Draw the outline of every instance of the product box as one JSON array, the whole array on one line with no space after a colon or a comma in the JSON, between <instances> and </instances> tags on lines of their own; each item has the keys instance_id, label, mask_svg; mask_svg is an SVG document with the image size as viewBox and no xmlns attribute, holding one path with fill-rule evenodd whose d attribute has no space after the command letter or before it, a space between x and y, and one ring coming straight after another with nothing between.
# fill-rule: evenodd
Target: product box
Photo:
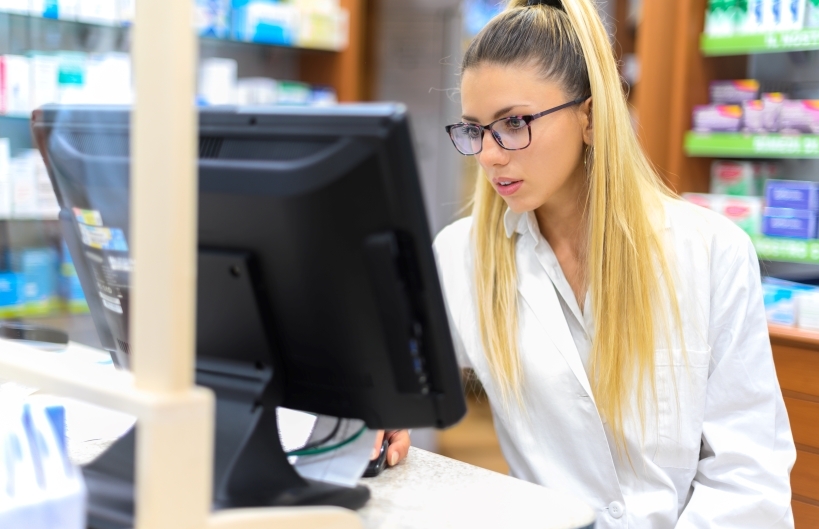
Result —
<instances>
[{"instance_id":1,"label":"product box","mask_svg":"<svg viewBox=\"0 0 819 529\"><path fill-rule=\"evenodd\" d=\"M34 219L39 218L39 208L37 192L36 171L33 158L27 150L11 158L9 166L9 185L12 204L11 217L21 219Z\"/></svg>"},{"instance_id":2,"label":"product box","mask_svg":"<svg viewBox=\"0 0 819 529\"><path fill-rule=\"evenodd\" d=\"M19 317L23 307L23 295L22 288L23 282L22 278L19 274L11 272L0 273L0 318Z\"/></svg>"},{"instance_id":3,"label":"product box","mask_svg":"<svg viewBox=\"0 0 819 529\"><path fill-rule=\"evenodd\" d=\"M700 132L737 132L741 130L742 120L742 107L735 105L704 105L695 107L693 113L693 130Z\"/></svg>"},{"instance_id":4,"label":"product box","mask_svg":"<svg viewBox=\"0 0 819 529\"><path fill-rule=\"evenodd\" d=\"M783 102L779 119L779 132L786 133L802 133L819 134L819 100L787 100Z\"/></svg>"},{"instance_id":5,"label":"product box","mask_svg":"<svg viewBox=\"0 0 819 529\"><path fill-rule=\"evenodd\" d=\"M338 103L338 99L337 94L334 88L327 86L314 86L311 90L311 105L321 107L332 106Z\"/></svg>"},{"instance_id":6,"label":"product box","mask_svg":"<svg viewBox=\"0 0 819 529\"><path fill-rule=\"evenodd\" d=\"M769 277L762 278L763 299L768 322L783 325L794 325L797 320L797 306L796 301L797 297L809 293L817 293L819 290L815 287Z\"/></svg>"},{"instance_id":7,"label":"product box","mask_svg":"<svg viewBox=\"0 0 819 529\"><path fill-rule=\"evenodd\" d=\"M805 0L774 0L774 5L779 4L780 13L778 23L775 28L777 30L798 30L803 28L805 12Z\"/></svg>"},{"instance_id":8,"label":"product box","mask_svg":"<svg viewBox=\"0 0 819 529\"><path fill-rule=\"evenodd\" d=\"M709 0L706 12L705 23L705 33L712 36L730 35L735 33L737 26L742 24L737 23L737 10L741 8L736 0Z\"/></svg>"},{"instance_id":9,"label":"product box","mask_svg":"<svg viewBox=\"0 0 819 529\"><path fill-rule=\"evenodd\" d=\"M30 104L32 109L38 108L46 104L57 103L59 98L58 91L58 81L60 61L59 56L52 54L47 54L35 53L29 56L31 97Z\"/></svg>"},{"instance_id":10,"label":"product box","mask_svg":"<svg viewBox=\"0 0 819 529\"><path fill-rule=\"evenodd\" d=\"M725 196L721 203L721 209L717 210L721 214L733 222L749 235L759 235L761 230L761 220L763 205L762 197L753 197Z\"/></svg>"},{"instance_id":11,"label":"product box","mask_svg":"<svg viewBox=\"0 0 819 529\"><path fill-rule=\"evenodd\" d=\"M711 179L710 192L714 194L719 194L745 196L751 196L756 195L756 186L754 166L752 162L746 161L738 161L716 160L711 163Z\"/></svg>"},{"instance_id":12,"label":"product box","mask_svg":"<svg viewBox=\"0 0 819 529\"><path fill-rule=\"evenodd\" d=\"M815 28L819 27L819 0L805 0L805 15L804 28Z\"/></svg>"},{"instance_id":13,"label":"product box","mask_svg":"<svg viewBox=\"0 0 819 529\"><path fill-rule=\"evenodd\" d=\"M741 33L756 33L764 30L764 9L763 4L766 0L747 0L747 5L744 18L738 22L736 30Z\"/></svg>"},{"instance_id":14,"label":"product box","mask_svg":"<svg viewBox=\"0 0 819 529\"><path fill-rule=\"evenodd\" d=\"M300 10L298 35L296 42L298 46L308 48L316 48L336 50L341 50L347 47L349 31L349 11L337 8L330 10L322 10L306 9Z\"/></svg>"},{"instance_id":15,"label":"product box","mask_svg":"<svg viewBox=\"0 0 819 529\"><path fill-rule=\"evenodd\" d=\"M748 79L744 80L724 80L712 81L709 86L709 97L711 104L720 105L739 105L746 101L751 101L759 99L760 95L760 85L757 80Z\"/></svg>"},{"instance_id":16,"label":"product box","mask_svg":"<svg viewBox=\"0 0 819 529\"><path fill-rule=\"evenodd\" d=\"M742 106L743 112L742 129L744 132L757 133L761 133L766 131L764 124L764 102L761 100L754 100L750 101L743 101Z\"/></svg>"},{"instance_id":17,"label":"product box","mask_svg":"<svg viewBox=\"0 0 819 529\"><path fill-rule=\"evenodd\" d=\"M24 313L30 315L48 314L52 311L57 299L57 274L58 258L56 250L51 248L8 249L8 262L13 271L22 275L23 279L23 291Z\"/></svg>"},{"instance_id":18,"label":"product box","mask_svg":"<svg viewBox=\"0 0 819 529\"><path fill-rule=\"evenodd\" d=\"M29 114L32 109L30 98L30 65L27 57L14 55L0 56L0 114Z\"/></svg>"},{"instance_id":19,"label":"product box","mask_svg":"<svg viewBox=\"0 0 819 529\"><path fill-rule=\"evenodd\" d=\"M89 104L98 102L90 99L86 90L86 54L75 52L64 52L57 55L58 62L57 81L57 102L61 104Z\"/></svg>"},{"instance_id":20,"label":"product box","mask_svg":"<svg viewBox=\"0 0 819 529\"><path fill-rule=\"evenodd\" d=\"M209 58L202 61L200 67L200 78L199 91L202 102L206 105L229 105L236 104L237 94L237 76L238 64L234 59L214 58Z\"/></svg>"},{"instance_id":21,"label":"product box","mask_svg":"<svg viewBox=\"0 0 819 529\"><path fill-rule=\"evenodd\" d=\"M724 216L736 224L750 236L759 235L761 230L761 215L763 207L762 197L746 197L710 194L685 193L681 196L687 201L718 213Z\"/></svg>"},{"instance_id":22,"label":"product box","mask_svg":"<svg viewBox=\"0 0 819 529\"><path fill-rule=\"evenodd\" d=\"M783 105L787 98L783 93L763 93L762 98L763 106L762 123L764 130L768 132L776 132L780 130L780 119Z\"/></svg>"},{"instance_id":23,"label":"product box","mask_svg":"<svg viewBox=\"0 0 819 529\"><path fill-rule=\"evenodd\" d=\"M120 20L119 15L119 4L118 0L78 0L77 17L78 21L94 24L107 25L118 25Z\"/></svg>"},{"instance_id":24,"label":"product box","mask_svg":"<svg viewBox=\"0 0 819 529\"><path fill-rule=\"evenodd\" d=\"M123 105L129 105L133 103L133 93L131 63L130 57L127 53L114 52L102 54L92 54L87 57L85 63L85 74L84 99L92 101L96 104Z\"/></svg>"},{"instance_id":25,"label":"product box","mask_svg":"<svg viewBox=\"0 0 819 529\"><path fill-rule=\"evenodd\" d=\"M49 2L56 4L57 18L64 20L68 20L73 21L77 19L79 12L79 0L46 0Z\"/></svg>"},{"instance_id":26,"label":"product box","mask_svg":"<svg viewBox=\"0 0 819 529\"><path fill-rule=\"evenodd\" d=\"M260 77L239 79L237 83L237 97L239 105L275 105L278 98L278 83L272 79Z\"/></svg>"},{"instance_id":27,"label":"product box","mask_svg":"<svg viewBox=\"0 0 819 529\"><path fill-rule=\"evenodd\" d=\"M811 239L816 238L817 216L817 211L766 207L763 212L762 221L762 233L767 236L806 239Z\"/></svg>"},{"instance_id":28,"label":"product box","mask_svg":"<svg viewBox=\"0 0 819 529\"><path fill-rule=\"evenodd\" d=\"M819 331L819 291L805 291L803 292L797 292L795 298L795 307L796 325L800 328L810 330Z\"/></svg>"},{"instance_id":29,"label":"product box","mask_svg":"<svg viewBox=\"0 0 819 529\"><path fill-rule=\"evenodd\" d=\"M290 46L296 44L299 27L299 11L295 6L270 0L233 0L232 22L234 38L238 40L278 45Z\"/></svg>"},{"instance_id":30,"label":"product box","mask_svg":"<svg viewBox=\"0 0 819 529\"><path fill-rule=\"evenodd\" d=\"M278 99L277 103L280 105L296 105L294 106L309 105L311 102L312 94L310 86L304 83L293 81L283 81L278 83Z\"/></svg>"},{"instance_id":31,"label":"product box","mask_svg":"<svg viewBox=\"0 0 819 529\"><path fill-rule=\"evenodd\" d=\"M29 8L29 0L0 0L0 11L7 13L28 14L30 13Z\"/></svg>"},{"instance_id":32,"label":"product box","mask_svg":"<svg viewBox=\"0 0 819 529\"><path fill-rule=\"evenodd\" d=\"M810 210L815 211L819 210L819 183L807 181L785 180L769 180L766 184L766 203L768 207L775 208L786 208L802 210Z\"/></svg>"},{"instance_id":33,"label":"product box","mask_svg":"<svg viewBox=\"0 0 819 529\"><path fill-rule=\"evenodd\" d=\"M221 38L227 38L230 33L230 0L196 0L195 5L195 25L200 35L208 37Z\"/></svg>"},{"instance_id":34,"label":"product box","mask_svg":"<svg viewBox=\"0 0 819 529\"><path fill-rule=\"evenodd\" d=\"M12 201L10 185L10 140L7 138L0 138L0 220L3 220L12 218Z\"/></svg>"}]
</instances>

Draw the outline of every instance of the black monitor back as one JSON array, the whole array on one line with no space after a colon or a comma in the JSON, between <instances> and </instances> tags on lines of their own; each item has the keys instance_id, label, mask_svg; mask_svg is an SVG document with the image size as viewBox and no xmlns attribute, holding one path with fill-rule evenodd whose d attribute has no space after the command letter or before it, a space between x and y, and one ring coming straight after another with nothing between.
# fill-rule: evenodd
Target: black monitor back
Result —
<instances>
[{"instance_id":1,"label":"black monitor back","mask_svg":"<svg viewBox=\"0 0 819 529\"><path fill-rule=\"evenodd\" d=\"M228 108L199 111L199 168L197 361L201 369L227 373L271 372L281 388L283 406L321 414L362 419L372 428L444 427L456 423L466 412L421 195L406 113L401 105L357 105L321 109L299 108L267 110ZM126 365L129 353L128 314L130 268L128 245L110 241L129 234L129 108L47 107L36 112L33 127L61 205L64 230L103 343ZM95 241L86 216L98 215L109 243Z\"/></svg>"}]
</instances>

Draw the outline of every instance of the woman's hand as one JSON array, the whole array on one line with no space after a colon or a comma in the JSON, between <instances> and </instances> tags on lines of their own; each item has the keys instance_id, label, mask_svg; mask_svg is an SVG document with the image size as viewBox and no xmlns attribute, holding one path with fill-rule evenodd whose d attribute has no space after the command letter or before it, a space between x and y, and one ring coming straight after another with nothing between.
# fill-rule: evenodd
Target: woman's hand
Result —
<instances>
[{"instance_id":1,"label":"woman's hand","mask_svg":"<svg viewBox=\"0 0 819 529\"><path fill-rule=\"evenodd\" d=\"M380 430L377 434L371 460L377 459L380 452L383 439L387 439L389 446L387 453L386 461L389 466L394 466L407 456L410 446L410 436L408 430L398 430L386 431Z\"/></svg>"}]
</instances>

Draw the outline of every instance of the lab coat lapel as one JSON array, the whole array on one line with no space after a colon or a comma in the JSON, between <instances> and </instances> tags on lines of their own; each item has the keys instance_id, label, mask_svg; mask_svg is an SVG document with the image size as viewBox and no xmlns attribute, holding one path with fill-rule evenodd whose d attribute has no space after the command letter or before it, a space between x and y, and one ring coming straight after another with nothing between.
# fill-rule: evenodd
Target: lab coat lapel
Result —
<instances>
[{"instance_id":1,"label":"lab coat lapel","mask_svg":"<svg viewBox=\"0 0 819 529\"><path fill-rule=\"evenodd\" d=\"M517 248L518 290L535 315L537 319L576 377L594 403L594 397L591 391L589 380L559 303L554 286L536 256L531 239L527 237L523 237L518 240Z\"/></svg>"}]
</instances>

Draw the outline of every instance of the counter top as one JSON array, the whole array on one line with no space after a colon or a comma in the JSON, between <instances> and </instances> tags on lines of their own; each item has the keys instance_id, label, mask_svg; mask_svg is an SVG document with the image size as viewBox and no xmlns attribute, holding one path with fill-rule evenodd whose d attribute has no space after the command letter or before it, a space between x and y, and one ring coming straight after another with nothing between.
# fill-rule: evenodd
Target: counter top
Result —
<instances>
[{"instance_id":1,"label":"counter top","mask_svg":"<svg viewBox=\"0 0 819 529\"><path fill-rule=\"evenodd\" d=\"M367 529L423 529L524 527L528 529L568 529L591 528L595 519L594 511L582 502L571 496L501 474L470 465L416 448L411 448L407 459L395 467L386 469L378 478L364 479L360 482L371 489L372 498L359 513Z\"/></svg>"},{"instance_id":2,"label":"counter top","mask_svg":"<svg viewBox=\"0 0 819 529\"><path fill-rule=\"evenodd\" d=\"M594 511L581 501L571 496L501 474L480 468L413 447L405 460L395 467L386 469L379 477L362 479L360 483L370 488L372 496L368 503L358 512L366 529L431 529L525 527L529 529L591 529L595 519ZM71 459L78 464L85 464L91 461L111 444L113 439L69 444Z\"/></svg>"}]
</instances>

